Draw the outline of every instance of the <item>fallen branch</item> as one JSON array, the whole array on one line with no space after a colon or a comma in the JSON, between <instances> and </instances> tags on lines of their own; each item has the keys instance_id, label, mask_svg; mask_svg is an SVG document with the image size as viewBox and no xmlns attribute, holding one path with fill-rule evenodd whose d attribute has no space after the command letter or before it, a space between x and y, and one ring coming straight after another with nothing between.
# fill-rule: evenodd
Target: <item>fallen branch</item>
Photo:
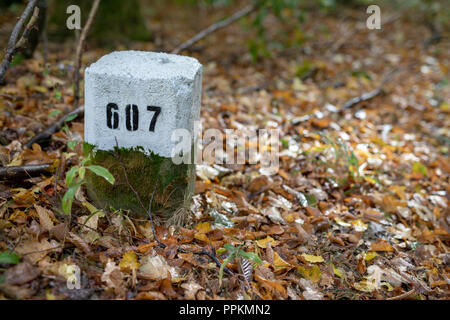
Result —
<instances>
[{"instance_id":1,"label":"fallen branch","mask_svg":"<svg viewBox=\"0 0 450 320\"><path fill-rule=\"evenodd\" d=\"M56 122L40 133L36 135L32 138L26 143L25 143L23 147L26 148L31 148L34 143L40 144L44 142L49 140L53 134L61 129L65 123L67 118L72 116L75 115L80 116L85 113L84 112L84 106L82 106L66 114L62 117L56 121Z\"/></svg>"},{"instance_id":2,"label":"fallen branch","mask_svg":"<svg viewBox=\"0 0 450 320\"><path fill-rule=\"evenodd\" d=\"M376 89L357 97L355 97L345 102L341 109L338 111L342 111L348 109L361 102L364 102L372 99L379 95L383 92L382 89Z\"/></svg>"},{"instance_id":3,"label":"fallen branch","mask_svg":"<svg viewBox=\"0 0 450 320\"><path fill-rule=\"evenodd\" d=\"M8 180L12 180L20 178L38 176L45 173L50 173L50 168L54 163L48 163L46 164L34 165L16 166L4 167L0 167L0 179Z\"/></svg>"},{"instance_id":4,"label":"fallen branch","mask_svg":"<svg viewBox=\"0 0 450 320\"><path fill-rule=\"evenodd\" d=\"M95 0L93 4L89 13L88 19L85 26L83 27L76 49L76 55L74 69L74 80L75 84L74 93L74 103L75 107L78 107L79 98L80 82L80 70L84 44L86 37L91 25L99 5L100 0Z\"/></svg>"},{"instance_id":5,"label":"fallen branch","mask_svg":"<svg viewBox=\"0 0 450 320\"><path fill-rule=\"evenodd\" d=\"M379 88L373 90L367 93L365 93L360 96L356 97L350 99L346 102L343 105L339 110L339 112L342 112L362 102L368 101L374 98L383 93L384 93L384 86L387 82L391 80L394 75L398 73L401 69L400 68L396 68L385 76L380 85ZM415 64L413 64L406 68L407 69L408 69L414 65Z\"/></svg>"},{"instance_id":6,"label":"fallen branch","mask_svg":"<svg viewBox=\"0 0 450 320\"><path fill-rule=\"evenodd\" d=\"M388 300L401 300L408 299L414 295L415 293L416 295L416 290L414 288L409 291L403 294L396 296L385 299Z\"/></svg>"},{"instance_id":7,"label":"fallen branch","mask_svg":"<svg viewBox=\"0 0 450 320\"><path fill-rule=\"evenodd\" d=\"M258 8L258 2L255 2L254 4L246 6L229 17L212 25L196 34L195 36L181 44L171 51L171 53L176 54L190 47L197 42L214 32L225 27L242 18L248 15Z\"/></svg>"},{"instance_id":8,"label":"fallen branch","mask_svg":"<svg viewBox=\"0 0 450 320\"><path fill-rule=\"evenodd\" d=\"M24 44L29 33L31 29L36 21L39 10L36 6L37 0L30 0L27 5L14 28L11 34L6 51L6 53L0 65L0 83L2 83L5 74L9 66L9 65L18 49ZM34 8L33 15L26 27L21 37L17 40L26 20L28 19Z\"/></svg>"}]
</instances>

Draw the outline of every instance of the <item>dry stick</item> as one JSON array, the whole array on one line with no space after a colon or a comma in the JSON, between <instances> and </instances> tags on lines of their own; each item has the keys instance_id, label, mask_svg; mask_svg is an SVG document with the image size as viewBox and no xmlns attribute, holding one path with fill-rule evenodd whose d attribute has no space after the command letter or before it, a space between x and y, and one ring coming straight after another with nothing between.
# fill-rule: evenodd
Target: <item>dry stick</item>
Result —
<instances>
[{"instance_id":1,"label":"dry stick","mask_svg":"<svg viewBox=\"0 0 450 320\"><path fill-rule=\"evenodd\" d=\"M190 47L197 42L212 33L227 26L240 19L246 16L252 12L258 7L257 3L253 3L255 4L249 5L238 11L229 17L221 21L214 24L203 30L190 39L181 44L174 49L173 49L171 53L176 54Z\"/></svg>"},{"instance_id":2,"label":"dry stick","mask_svg":"<svg viewBox=\"0 0 450 320\"><path fill-rule=\"evenodd\" d=\"M80 76L80 71L83 49L84 43L87 35L99 5L100 0L95 0L91 8L86 24L82 30L77 46L76 51L76 56L74 70L74 79L75 83L74 96L75 100L74 103L75 107L78 107L79 98Z\"/></svg>"},{"instance_id":3,"label":"dry stick","mask_svg":"<svg viewBox=\"0 0 450 320\"><path fill-rule=\"evenodd\" d=\"M24 148L31 148L34 143L41 144L41 143L50 139L53 134L61 129L65 123L67 118L72 116L75 115L80 116L85 113L84 112L84 106L82 106L75 109L75 110L68 113L63 116L50 126L40 133L36 135L26 143L24 144Z\"/></svg>"},{"instance_id":4,"label":"dry stick","mask_svg":"<svg viewBox=\"0 0 450 320\"><path fill-rule=\"evenodd\" d=\"M29 176L37 176L44 173L48 173L49 168L54 164L52 163L46 163L48 164L32 165L19 166L1 167L0 170L0 179L12 180Z\"/></svg>"},{"instance_id":5,"label":"dry stick","mask_svg":"<svg viewBox=\"0 0 450 320\"><path fill-rule=\"evenodd\" d=\"M409 291L400 295L388 298L385 300L401 300L410 298L410 297L416 293L416 290L414 288Z\"/></svg>"},{"instance_id":6,"label":"dry stick","mask_svg":"<svg viewBox=\"0 0 450 320\"><path fill-rule=\"evenodd\" d=\"M4 57L0 66L0 83L3 82L3 79L6 72L12 59L18 48L17 44L23 39L24 39L24 35L27 29L23 33L21 38L17 41L19 34L22 29L25 22L28 18L35 7L38 0L30 0L14 28L11 34L5 56ZM31 24L28 24L27 26L27 27Z\"/></svg>"},{"instance_id":7,"label":"dry stick","mask_svg":"<svg viewBox=\"0 0 450 320\"><path fill-rule=\"evenodd\" d=\"M379 88L373 90L367 93L362 94L361 96L355 97L350 99L346 102L343 105L339 110L339 112L343 112L343 111L348 109L361 102L367 101L372 99L384 92L384 86L387 82L391 80L394 75L398 73L401 69L400 68L396 68L385 76L380 85Z\"/></svg>"}]
</instances>

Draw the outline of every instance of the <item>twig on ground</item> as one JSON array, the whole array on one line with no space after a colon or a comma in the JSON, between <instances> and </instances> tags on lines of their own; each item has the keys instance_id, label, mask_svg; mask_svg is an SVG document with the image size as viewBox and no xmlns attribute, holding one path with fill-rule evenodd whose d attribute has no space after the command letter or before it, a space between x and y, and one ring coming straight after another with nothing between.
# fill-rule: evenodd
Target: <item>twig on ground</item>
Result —
<instances>
[{"instance_id":1,"label":"twig on ground","mask_svg":"<svg viewBox=\"0 0 450 320\"><path fill-rule=\"evenodd\" d=\"M186 49L190 47L194 44L207 36L212 33L227 26L240 19L248 15L258 8L258 1L253 4L249 5L234 13L234 14L227 18L211 25L207 28L199 32L195 36L188 40L184 42L171 51L171 53L176 54L180 53L181 51Z\"/></svg>"},{"instance_id":2,"label":"twig on ground","mask_svg":"<svg viewBox=\"0 0 450 320\"><path fill-rule=\"evenodd\" d=\"M0 167L0 179L8 180L12 180L27 177L33 176L37 176L45 173L49 173L49 169L54 163L48 163L46 164L34 165L16 166L4 167Z\"/></svg>"},{"instance_id":3,"label":"twig on ground","mask_svg":"<svg viewBox=\"0 0 450 320\"><path fill-rule=\"evenodd\" d=\"M414 295L416 292L416 290L414 288L409 291L403 294L396 296L385 299L387 300L400 300L407 299Z\"/></svg>"},{"instance_id":4,"label":"twig on ground","mask_svg":"<svg viewBox=\"0 0 450 320\"><path fill-rule=\"evenodd\" d=\"M95 0L91 8L86 24L83 28L80 35L78 43L76 49L76 53L74 69L74 103L75 107L78 107L79 100L80 80L80 71L83 51L84 47L84 43L88 32L94 18L100 2L100 0Z\"/></svg>"},{"instance_id":5,"label":"twig on ground","mask_svg":"<svg viewBox=\"0 0 450 320\"><path fill-rule=\"evenodd\" d=\"M80 106L82 107L79 107L73 111L69 112L59 119L53 124L40 133L36 135L26 143L24 144L24 148L31 148L34 143L40 144L50 139L52 135L53 134L61 129L65 123L66 119L70 116L71 116L75 115L80 116L85 113L84 112L84 106Z\"/></svg>"},{"instance_id":6,"label":"twig on ground","mask_svg":"<svg viewBox=\"0 0 450 320\"><path fill-rule=\"evenodd\" d=\"M368 101L374 98L383 93L384 93L384 86L387 82L391 80L393 76L401 71L401 68L396 68L385 76L381 82L380 87L369 92L365 93L360 96L355 97L350 99L342 105L338 112L342 112L362 102ZM408 69L414 65L415 64L413 64L406 68L404 70Z\"/></svg>"},{"instance_id":7,"label":"twig on ground","mask_svg":"<svg viewBox=\"0 0 450 320\"><path fill-rule=\"evenodd\" d=\"M18 48L24 44L26 40L26 38L34 24L37 19L37 17L39 10L36 7L37 0L30 0L27 5L25 9L19 19L12 32L8 44L5 55L0 66L0 83L2 83L5 74ZM19 34L28 18L33 10L34 9L38 10L34 10L33 16L30 20L21 36L18 41Z\"/></svg>"}]
</instances>

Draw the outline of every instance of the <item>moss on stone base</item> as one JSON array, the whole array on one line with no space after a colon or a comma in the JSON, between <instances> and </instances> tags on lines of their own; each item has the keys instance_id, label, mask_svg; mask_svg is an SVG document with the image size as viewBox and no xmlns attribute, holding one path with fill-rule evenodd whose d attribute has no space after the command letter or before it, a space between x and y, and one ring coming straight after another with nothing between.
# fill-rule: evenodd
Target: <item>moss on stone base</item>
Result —
<instances>
[{"instance_id":1,"label":"moss on stone base","mask_svg":"<svg viewBox=\"0 0 450 320\"><path fill-rule=\"evenodd\" d=\"M152 203L152 212L162 217L166 224L184 225L189 211L189 205L193 195L195 179L195 164L183 164L177 165L173 163L171 158L165 158L153 153L147 156L142 148L136 148L130 149L122 148L114 151L107 151L99 150L91 151L92 164L103 166L113 174L116 180L114 185L109 184L106 180L88 171L86 173L86 186L89 197L101 208L112 207L116 209L124 209L142 215L147 215L147 210L156 184L156 189ZM143 208L129 184L136 190L146 210ZM126 180L123 167L125 167L129 185Z\"/></svg>"}]
</instances>

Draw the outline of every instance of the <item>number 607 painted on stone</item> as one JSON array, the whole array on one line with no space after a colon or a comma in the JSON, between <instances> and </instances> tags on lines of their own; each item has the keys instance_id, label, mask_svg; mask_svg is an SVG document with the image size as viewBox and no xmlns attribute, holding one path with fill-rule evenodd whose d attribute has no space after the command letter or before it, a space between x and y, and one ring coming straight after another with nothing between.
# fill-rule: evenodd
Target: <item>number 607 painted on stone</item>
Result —
<instances>
[{"instance_id":1,"label":"number 607 painted on stone","mask_svg":"<svg viewBox=\"0 0 450 320\"><path fill-rule=\"evenodd\" d=\"M138 130L139 124L139 110L137 105L133 104L127 104L125 108L125 121L127 131L134 131ZM106 116L107 123L107 127L111 129L118 129L119 123L119 108L117 104L113 103L108 103L106 110L107 118ZM153 106L147 106L147 111L153 111L154 114L150 122L149 129L150 132L154 132L155 127L157 119L161 111L161 107Z\"/></svg>"}]
</instances>

